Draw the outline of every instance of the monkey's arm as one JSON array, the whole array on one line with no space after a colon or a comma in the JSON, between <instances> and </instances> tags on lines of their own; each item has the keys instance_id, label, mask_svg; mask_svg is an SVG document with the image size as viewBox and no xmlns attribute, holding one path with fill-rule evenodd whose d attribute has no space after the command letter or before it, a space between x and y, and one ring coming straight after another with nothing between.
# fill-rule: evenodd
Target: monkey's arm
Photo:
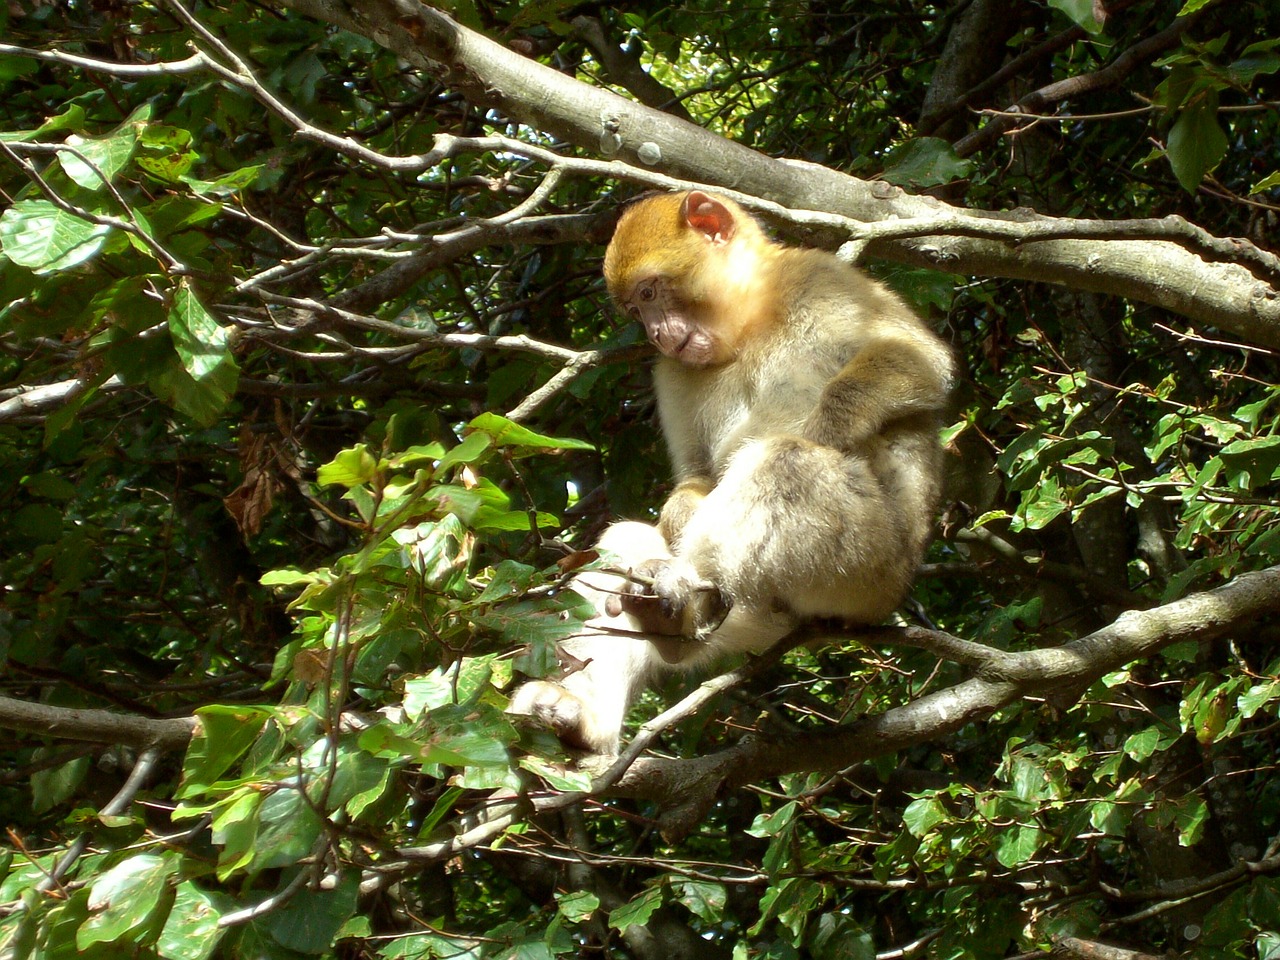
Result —
<instances>
[{"instance_id":1,"label":"monkey's arm","mask_svg":"<svg viewBox=\"0 0 1280 960\"><path fill-rule=\"evenodd\" d=\"M826 386L817 405L807 420L803 434L809 440L847 452L860 448L869 438L880 434L897 421L923 417L934 418L945 408L951 377L951 359L937 344L923 339L919 341L905 334L893 337L881 337L865 345Z\"/></svg>"}]
</instances>

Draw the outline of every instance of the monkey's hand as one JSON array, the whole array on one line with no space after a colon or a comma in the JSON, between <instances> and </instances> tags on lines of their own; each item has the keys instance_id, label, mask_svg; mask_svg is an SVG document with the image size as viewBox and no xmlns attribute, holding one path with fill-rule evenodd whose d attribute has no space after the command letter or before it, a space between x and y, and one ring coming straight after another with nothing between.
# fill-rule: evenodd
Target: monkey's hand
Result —
<instances>
[{"instance_id":1,"label":"monkey's hand","mask_svg":"<svg viewBox=\"0 0 1280 960\"><path fill-rule=\"evenodd\" d=\"M704 641L721 625L730 608L728 600L715 585L703 579L691 564L678 558L645 562L632 569L633 579L624 592L610 599L606 611L611 615L624 612L634 616L644 632L662 636L678 636L689 640ZM651 582L651 587L637 580Z\"/></svg>"}]
</instances>

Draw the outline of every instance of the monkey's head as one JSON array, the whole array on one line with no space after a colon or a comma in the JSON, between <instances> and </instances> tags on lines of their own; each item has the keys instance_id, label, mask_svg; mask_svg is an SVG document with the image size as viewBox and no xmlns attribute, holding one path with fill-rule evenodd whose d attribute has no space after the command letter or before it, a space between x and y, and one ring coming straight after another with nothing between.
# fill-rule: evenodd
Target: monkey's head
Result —
<instances>
[{"instance_id":1,"label":"monkey's head","mask_svg":"<svg viewBox=\"0 0 1280 960\"><path fill-rule=\"evenodd\" d=\"M698 191L647 196L624 210L604 258L604 274L609 290L620 310L643 324L648 339L663 355L688 366L705 367L732 361L745 328L751 321L759 287L765 282L761 272L761 253L771 245L753 219L734 202Z\"/></svg>"}]
</instances>

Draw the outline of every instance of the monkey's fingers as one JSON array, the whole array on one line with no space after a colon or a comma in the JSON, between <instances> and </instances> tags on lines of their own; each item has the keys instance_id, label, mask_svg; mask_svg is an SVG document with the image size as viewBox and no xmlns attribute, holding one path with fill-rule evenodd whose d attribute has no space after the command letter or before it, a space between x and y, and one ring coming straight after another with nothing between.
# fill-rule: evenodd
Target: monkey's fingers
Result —
<instances>
[{"instance_id":1,"label":"monkey's fingers","mask_svg":"<svg viewBox=\"0 0 1280 960\"><path fill-rule=\"evenodd\" d=\"M684 636L684 619L681 611L674 614L668 613L666 601L654 595L623 594L616 598L619 605L619 613L627 613L635 619L641 631L645 633L666 636Z\"/></svg>"}]
</instances>

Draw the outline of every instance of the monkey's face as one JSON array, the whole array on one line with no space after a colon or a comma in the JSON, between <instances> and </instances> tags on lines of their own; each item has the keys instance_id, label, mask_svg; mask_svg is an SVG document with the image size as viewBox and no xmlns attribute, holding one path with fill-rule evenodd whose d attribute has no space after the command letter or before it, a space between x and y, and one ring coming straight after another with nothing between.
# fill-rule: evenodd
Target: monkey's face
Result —
<instances>
[{"instance_id":1,"label":"monkey's face","mask_svg":"<svg viewBox=\"0 0 1280 960\"><path fill-rule=\"evenodd\" d=\"M671 281L662 277L647 277L638 282L620 303L627 315L641 323L649 340L663 355L688 366L703 367L723 363L728 359L724 345L703 317L698 305L684 297Z\"/></svg>"}]
</instances>

